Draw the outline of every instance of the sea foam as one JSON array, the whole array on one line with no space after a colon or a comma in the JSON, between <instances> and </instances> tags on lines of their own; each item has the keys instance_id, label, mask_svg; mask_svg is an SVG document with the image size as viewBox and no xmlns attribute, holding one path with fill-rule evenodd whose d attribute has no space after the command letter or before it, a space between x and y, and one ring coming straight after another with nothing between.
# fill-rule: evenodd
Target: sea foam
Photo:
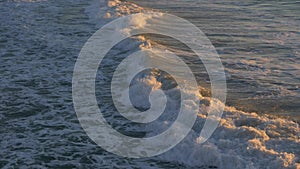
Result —
<instances>
[{"instance_id":1,"label":"sea foam","mask_svg":"<svg viewBox=\"0 0 300 169\"><path fill-rule=\"evenodd\" d=\"M247 169L260 168L300 168L300 131L299 124L287 119L266 116L255 113L245 112L232 107L226 106L219 126L210 139L206 142L202 144L198 144L199 135L207 117L208 108L211 98L202 96L199 91L183 91L195 96L195 100L190 100L193 102L200 100L201 104L197 120L190 134L179 144L168 152L153 158L161 161L177 163L193 167L232 169L233 168L243 168ZM113 1L105 1L101 0L96 2L88 10L91 19L100 27L111 20L124 15L140 12L149 11L149 9L145 9L132 3L117 0ZM134 84L140 85L151 90L156 90L161 89L161 83L157 78L168 78L159 76L153 72L149 72L148 76L139 77L131 88L131 92L135 92L140 95L147 94ZM148 132L150 131L156 134L157 128L165 128L172 122L168 119L174 119L174 114L170 113L167 117L157 121L144 130ZM150 50L153 52L165 49L154 49L160 47L160 44L155 45L149 40L143 36L133 38L140 41L139 50ZM133 26L141 27L152 18L139 16L141 17L131 19ZM171 94L168 99L175 101L180 98ZM147 107L148 104L139 98L141 107ZM175 87L165 91L171 93L179 89ZM133 48L126 45L120 47L124 50ZM172 112L175 107L167 107L168 111ZM130 31L130 27L126 30L118 30L121 31ZM179 130L181 126L175 126Z\"/></svg>"}]
</instances>

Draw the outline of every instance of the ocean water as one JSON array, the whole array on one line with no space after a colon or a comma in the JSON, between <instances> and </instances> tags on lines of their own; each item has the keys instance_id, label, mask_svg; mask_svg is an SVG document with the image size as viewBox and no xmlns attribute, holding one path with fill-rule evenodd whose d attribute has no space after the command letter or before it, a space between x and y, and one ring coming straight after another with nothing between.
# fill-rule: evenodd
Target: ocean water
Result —
<instances>
[{"instance_id":1,"label":"ocean water","mask_svg":"<svg viewBox=\"0 0 300 169\"><path fill-rule=\"evenodd\" d=\"M246 111L250 111L285 116L290 116L294 119L299 119L300 105L300 91L299 87L300 81L300 55L299 46L300 34L299 30L300 24L300 9L298 1L233 1L229 0L219 1L180 1L153 1L133 0L132 2L136 3L142 6L177 15L186 19L193 23L203 31L208 37L216 48L221 58L227 74L228 93L227 98L227 105L234 106Z\"/></svg>"},{"instance_id":2,"label":"ocean water","mask_svg":"<svg viewBox=\"0 0 300 169\"><path fill-rule=\"evenodd\" d=\"M247 1L239 2L227 0L223 1L144 1L138 0L130 2L97 0L93 1L71 0L62 1L40 0L22 0L18 1L0 1L0 60L1 83L0 122L0 168L204 168L219 168L223 169L242 168L300 168L300 130L297 121L299 119L300 85L299 16L299 2L293 1L282 2L274 1ZM72 101L72 75L77 56L87 39L99 28L113 19L129 14L144 11L154 11L167 12L185 18L200 28L208 37L216 48L224 64L228 86L228 97L224 113L219 126L211 138L203 144L198 144L197 139L207 116L205 112L210 99L209 80L203 65L185 46L170 38L154 35L143 35L125 40L113 48L101 64L96 81L97 99L106 119L117 130L131 136L140 137L155 135L168 127L176 115L177 107L172 105L167 106L168 115L149 126L138 126L125 120L116 111L110 98L110 80L112 72L122 60L135 51L151 50L155 48L168 49L182 57L190 67L194 68L200 91L195 93L201 104L201 110L192 131L181 143L167 153L151 158L133 159L120 157L104 150L89 139L77 120ZM140 93L142 97L131 100L141 109L150 107L146 97L150 90L161 88L169 92L174 104L178 102L177 90L172 78L165 74L156 70L149 70L142 73L133 80L131 89L133 93ZM136 22L149 22L152 18L131 18ZM136 86L142 84L142 89Z\"/></svg>"}]
</instances>

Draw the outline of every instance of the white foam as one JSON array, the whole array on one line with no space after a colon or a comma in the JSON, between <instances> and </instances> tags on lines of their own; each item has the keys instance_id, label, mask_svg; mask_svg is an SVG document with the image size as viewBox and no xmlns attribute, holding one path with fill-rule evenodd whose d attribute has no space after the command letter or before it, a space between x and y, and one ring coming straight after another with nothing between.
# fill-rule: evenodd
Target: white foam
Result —
<instances>
[{"instance_id":1,"label":"white foam","mask_svg":"<svg viewBox=\"0 0 300 169\"><path fill-rule=\"evenodd\" d=\"M210 98L201 96L198 91L192 93L200 100L201 104L200 112L196 123L190 135L182 142L170 151L157 157L159 160L178 163L194 167L213 166L224 169L241 168L249 169L258 168L300 168L300 133L299 124L286 119L263 116L255 113L249 113L238 110L233 107L226 107L223 117L219 126L211 138L205 144L198 144L197 140L202 127L205 121L207 113L207 109ZM106 2L107 6L100 8L106 10L101 12L102 19L107 18L112 19L119 16L144 11L145 9L131 3L116 0L114 1L100 1L102 4ZM157 80L155 75L140 80L140 83L156 90L160 88L161 84ZM150 18L132 18L133 25L142 27ZM157 122L147 130L155 131L158 124L163 128L170 123L167 118L163 121ZM149 45L141 45L141 51L146 47L148 51L155 47L141 35L138 39L147 43ZM241 61L245 64L250 65L256 63ZM173 92L178 88L174 88L167 92ZM142 90L132 88L138 92L142 92ZM174 108L169 107L169 111L172 112ZM175 97L170 99L179 99ZM126 48L129 46L122 46ZM144 105L145 103L140 103Z\"/></svg>"}]
</instances>

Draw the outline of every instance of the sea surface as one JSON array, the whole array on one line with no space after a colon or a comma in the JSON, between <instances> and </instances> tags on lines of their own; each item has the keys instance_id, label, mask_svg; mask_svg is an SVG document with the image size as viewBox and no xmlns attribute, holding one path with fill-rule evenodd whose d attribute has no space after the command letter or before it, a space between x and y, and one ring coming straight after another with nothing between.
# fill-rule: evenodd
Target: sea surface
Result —
<instances>
[{"instance_id":1,"label":"sea surface","mask_svg":"<svg viewBox=\"0 0 300 169\"><path fill-rule=\"evenodd\" d=\"M227 169L296 168L300 167L300 84L300 1L256 1L210 0L206 1L190 0L184 1L176 0L172 1L164 0L157 1L135 0L131 1L81 0L0 0L0 70L1 76L0 93L0 168L198 168L203 169L214 168ZM117 18L133 13L152 11L174 14L188 20L204 32L217 50L225 69L228 90L225 110L219 126L210 139L203 144L198 144L197 139L207 116L206 111L210 98L210 82L204 66L187 47L172 38L148 34L127 39L113 48L107 55L98 71L96 83L97 100L106 119L116 130L133 137L141 137L154 135L170 126L176 116L177 106L166 106L168 115L149 126L136 125L124 120L114 107L110 95L110 81L113 71L122 60L135 51L142 51L160 49L167 49L179 55L193 69L199 85L199 92L194 92L201 104L199 115L190 134L179 144L171 150L161 155L149 158L133 159L118 156L108 152L97 145L89 138L81 127L74 110L72 99L72 76L75 63L81 49L90 36L105 24ZM131 92L143 96L132 100L136 106L142 109L150 106L146 98L150 91L160 88L171 94L169 98L175 103L180 99L176 94L177 90L172 78L165 74L156 70L148 70L133 79ZM135 22L149 22L152 18L131 18ZM135 86L142 85L142 89Z\"/></svg>"},{"instance_id":2,"label":"sea surface","mask_svg":"<svg viewBox=\"0 0 300 169\"><path fill-rule=\"evenodd\" d=\"M133 0L133 2L145 7L176 15L186 19L193 23L207 35L218 52L226 71L228 88L227 105L234 106L246 111L251 111L269 114L273 114L287 117L290 116L294 119L299 119L300 105L300 36L300 1L255 1L249 0L243 1L225 0L221 1L213 0L205 1L195 0L181 1L183 0L167 1L155 1Z\"/></svg>"}]
</instances>

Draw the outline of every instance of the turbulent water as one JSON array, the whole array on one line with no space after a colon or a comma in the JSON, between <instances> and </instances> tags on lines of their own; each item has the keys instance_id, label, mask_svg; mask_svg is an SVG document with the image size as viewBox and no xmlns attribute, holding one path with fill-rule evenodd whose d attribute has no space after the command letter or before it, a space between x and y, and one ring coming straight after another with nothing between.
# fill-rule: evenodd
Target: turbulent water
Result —
<instances>
[{"instance_id":1,"label":"turbulent water","mask_svg":"<svg viewBox=\"0 0 300 169\"><path fill-rule=\"evenodd\" d=\"M81 0L51 1L34 0L6 1L1 0L0 5L0 70L1 74L0 131L0 168L204 168L300 168L300 133L299 124L286 118L270 117L263 114L274 114L299 118L300 76L299 26L300 26L299 2L247 1L239 2L227 0L223 1L158 1L154 2L137 0L132 3L120 1L85 1ZM123 158L105 151L90 140L79 124L72 104L72 75L76 59L83 45L96 30L111 20L127 14L153 10L172 13L189 20L200 28L209 38L218 51L224 65L228 82L228 103L224 113L220 125L211 138L205 144L197 144L197 138L206 118L206 110L209 99L209 79L201 62L195 60L192 53L178 42L168 38L152 35L145 35L124 41L111 50L98 72L96 84L99 106L104 112L106 118L115 129L125 133L134 132L133 136L141 137L147 134L156 134L169 126L169 122L174 120L175 115L170 115L145 128L124 121L115 110L109 97L109 79L112 75L112 71L120 61L134 51L152 50L152 48L167 48L180 56L196 70L195 74L199 83L200 93L195 93L201 102L201 110L191 133L178 145L170 151L156 157L139 159ZM163 73L152 70L140 75L133 84L132 91L146 95L151 90L163 88L177 94L172 79ZM147 101L138 101L147 97L143 97L134 102L141 107L149 106ZM134 88L135 83L141 83L148 92L142 93L139 88ZM131 18L137 22L148 22L152 18ZM171 114L177 107L167 107ZM260 113L247 113L247 111L256 111ZM174 101L178 99L175 94ZM238 107L241 111L233 107Z\"/></svg>"},{"instance_id":2,"label":"turbulent water","mask_svg":"<svg viewBox=\"0 0 300 169\"><path fill-rule=\"evenodd\" d=\"M232 0L216 1L200 1L194 0L184 1L178 0L170 2L166 1L153 1L133 0L133 2L165 12L171 13L184 18L190 21L200 28L210 39L217 50L225 67L227 75L228 90L228 100L227 104L238 107L244 110L253 111L286 116L291 116L299 119L300 106L300 52L299 48L300 34L299 30L300 24L300 5L298 1L285 1L281 2L275 1L236 1Z\"/></svg>"}]
</instances>

